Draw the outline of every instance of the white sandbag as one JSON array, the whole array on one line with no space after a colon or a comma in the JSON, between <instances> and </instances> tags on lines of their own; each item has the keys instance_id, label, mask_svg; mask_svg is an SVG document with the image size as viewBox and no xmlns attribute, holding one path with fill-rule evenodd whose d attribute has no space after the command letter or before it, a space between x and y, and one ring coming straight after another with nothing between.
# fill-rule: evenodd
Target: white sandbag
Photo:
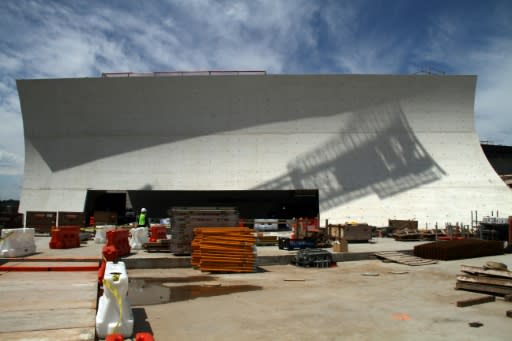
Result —
<instances>
[{"instance_id":1,"label":"white sandbag","mask_svg":"<svg viewBox=\"0 0 512 341\"><path fill-rule=\"evenodd\" d=\"M94 240L96 244L102 244L106 243L106 232L110 230L114 230L116 228L115 225L100 225L95 227L96 231L95 235Z\"/></svg>"},{"instance_id":2,"label":"white sandbag","mask_svg":"<svg viewBox=\"0 0 512 341\"><path fill-rule=\"evenodd\" d=\"M139 227L137 228L132 228L130 231L131 236L130 241L130 246L132 250L139 250L143 249L143 244L147 243L149 239L148 234L148 228L146 227Z\"/></svg>"},{"instance_id":3,"label":"white sandbag","mask_svg":"<svg viewBox=\"0 0 512 341\"><path fill-rule=\"evenodd\" d=\"M35 232L34 228L17 228L15 229L2 229L0 244L0 255L3 257L19 257L28 255L36 253L36 248L34 236L35 236Z\"/></svg>"},{"instance_id":4,"label":"white sandbag","mask_svg":"<svg viewBox=\"0 0 512 341\"><path fill-rule=\"evenodd\" d=\"M116 333L121 334L125 337L130 337L133 333L134 320L130 304L127 299L128 285L128 278L124 262L112 263L114 262L107 262L103 282L103 295L99 298L96 319L96 330L99 338L105 338L107 335Z\"/></svg>"}]
</instances>

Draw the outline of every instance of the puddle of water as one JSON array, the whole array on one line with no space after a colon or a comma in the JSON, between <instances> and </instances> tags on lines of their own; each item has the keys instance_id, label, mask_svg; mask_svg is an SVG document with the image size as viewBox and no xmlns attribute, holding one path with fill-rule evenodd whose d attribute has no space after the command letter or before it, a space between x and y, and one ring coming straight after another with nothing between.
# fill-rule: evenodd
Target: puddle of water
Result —
<instances>
[{"instance_id":1,"label":"puddle of water","mask_svg":"<svg viewBox=\"0 0 512 341\"><path fill-rule=\"evenodd\" d=\"M249 291L261 290L262 286L246 285L225 285L215 282L203 284L183 285L168 285L171 281L168 279L155 278L151 279L137 279L129 279L128 299L129 303L133 306L150 305L181 301L194 299L202 297L209 297ZM182 283L188 281L177 281L177 283ZM210 282L212 279L208 279Z\"/></svg>"}]
</instances>

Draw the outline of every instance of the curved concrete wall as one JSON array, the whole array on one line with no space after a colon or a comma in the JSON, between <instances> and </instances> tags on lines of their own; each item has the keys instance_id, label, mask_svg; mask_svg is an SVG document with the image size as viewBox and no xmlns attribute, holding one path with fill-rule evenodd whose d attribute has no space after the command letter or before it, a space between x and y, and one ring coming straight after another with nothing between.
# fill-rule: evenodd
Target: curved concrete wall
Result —
<instances>
[{"instance_id":1,"label":"curved concrete wall","mask_svg":"<svg viewBox=\"0 0 512 341\"><path fill-rule=\"evenodd\" d=\"M259 76L211 76L21 80L17 82L25 128L25 173L20 210L82 211L87 189L110 190L242 190L319 189L321 217L335 223L354 220L385 226L388 218L406 219L415 218L421 223L470 222L470 210L478 210L480 214L498 210L504 214L512 205L512 193L495 173L485 158L474 130L473 108L476 77L472 76L263 75Z\"/></svg>"}]
</instances>

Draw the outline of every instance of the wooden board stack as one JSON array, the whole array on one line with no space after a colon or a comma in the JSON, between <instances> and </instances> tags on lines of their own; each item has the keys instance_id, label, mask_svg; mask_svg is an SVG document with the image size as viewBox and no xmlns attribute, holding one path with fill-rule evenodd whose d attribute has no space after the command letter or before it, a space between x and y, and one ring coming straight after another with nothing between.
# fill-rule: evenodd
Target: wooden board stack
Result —
<instances>
[{"instance_id":1,"label":"wooden board stack","mask_svg":"<svg viewBox=\"0 0 512 341\"><path fill-rule=\"evenodd\" d=\"M206 272L233 272L238 273L255 271L255 264L256 254L254 246L256 239L251 230L244 227L237 227L233 228L227 227L216 228L202 227L194 229L195 238L192 242L192 249L193 249L191 262L192 266Z\"/></svg>"},{"instance_id":2,"label":"wooden board stack","mask_svg":"<svg viewBox=\"0 0 512 341\"><path fill-rule=\"evenodd\" d=\"M201 227L234 227L239 226L239 214L237 209L233 207L172 207L169 211L171 218L171 238L170 251L176 255L190 255L192 251L191 243L194 237L194 228Z\"/></svg>"},{"instance_id":3,"label":"wooden board stack","mask_svg":"<svg viewBox=\"0 0 512 341\"><path fill-rule=\"evenodd\" d=\"M485 267L470 266L466 265L461 265L462 274L457 275L456 289L464 290L483 293L499 296L506 296L512 294L512 271L493 269Z\"/></svg>"}]
</instances>

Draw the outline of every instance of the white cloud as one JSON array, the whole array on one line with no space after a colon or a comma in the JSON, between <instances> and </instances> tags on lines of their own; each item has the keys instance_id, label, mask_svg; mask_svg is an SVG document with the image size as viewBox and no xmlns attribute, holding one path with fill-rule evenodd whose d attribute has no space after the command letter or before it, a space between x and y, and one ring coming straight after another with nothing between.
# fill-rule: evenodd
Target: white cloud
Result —
<instances>
[{"instance_id":1,"label":"white cloud","mask_svg":"<svg viewBox=\"0 0 512 341\"><path fill-rule=\"evenodd\" d=\"M20 69L20 68L22 64L15 56L6 54L7 53L1 52L0 53L0 71L15 72Z\"/></svg>"},{"instance_id":2,"label":"white cloud","mask_svg":"<svg viewBox=\"0 0 512 341\"><path fill-rule=\"evenodd\" d=\"M467 26L462 21L447 16L443 16L436 19L430 30L430 43L426 48L420 49L415 53L419 59L423 53L425 61L444 65L454 73L465 74L474 74L478 76L475 104L475 126L481 140L491 141L497 144L512 145L512 122L511 118L512 98L509 94L512 90L512 37L510 33L512 28L508 22L496 22L497 32L480 39L472 45L468 45L468 39L472 38L467 31Z\"/></svg>"},{"instance_id":3,"label":"white cloud","mask_svg":"<svg viewBox=\"0 0 512 341\"><path fill-rule=\"evenodd\" d=\"M23 159L17 155L0 149L0 175L19 175L23 174Z\"/></svg>"}]
</instances>

